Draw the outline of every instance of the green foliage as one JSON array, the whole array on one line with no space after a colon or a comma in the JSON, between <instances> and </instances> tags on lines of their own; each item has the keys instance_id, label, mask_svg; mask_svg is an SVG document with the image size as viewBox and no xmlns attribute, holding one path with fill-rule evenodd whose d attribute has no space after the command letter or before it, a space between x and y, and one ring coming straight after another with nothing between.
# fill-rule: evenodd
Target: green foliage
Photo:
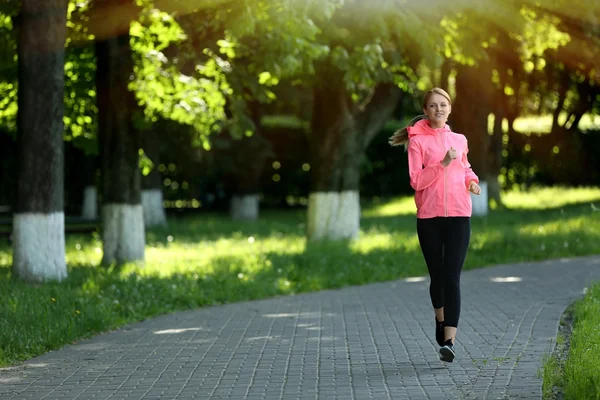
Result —
<instances>
[{"instance_id":1,"label":"green foliage","mask_svg":"<svg viewBox=\"0 0 600 400\"><path fill-rule=\"evenodd\" d=\"M398 121L392 120L377 134L365 152L365 156L361 166L360 193L367 198L378 197L384 198L401 195L407 195L414 192L410 186L408 168L407 153L389 145L389 137L399 128L408 124L409 120ZM409 107L404 107L406 113L410 115ZM419 110L413 110L416 116Z\"/></svg>"},{"instance_id":2,"label":"green foliage","mask_svg":"<svg viewBox=\"0 0 600 400\"><path fill-rule=\"evenodd\" d=\"M127 323L174 311L216 304L334 288L425 275L426 269L415 233L413 199L408 197L390 203L366 204L361 224L363 231L359 240L353 242L329 243L307 246L304 234L305 212L266 212L259 222L233 222L227 216L205 215L170 220L168 228L148 231L145 267L133 265L106 269L98 267L101 257L100 236L68 236L66 244L69 277L65 282L32 286L12 281L10 277L12 258L10 246L0 246L0 290L4 295L0 307L0 365L7 365L47 352L84 337L116 328ZM514 202L524 210L515 211L494 211L486 218L474 218L472 244L465 268L469 269L497 264L594 254L600 253L600 214L591 210L588 203L541 210L526 209L537 193ZM600 202L600 192L593 201ZM588 315L600 315L597 311Z\"/></svg>"},{"instance_id":3,"label":"green foliage","mask_svg":"<svg viewBox=\"0 0 600 400\"><path fill-rule=\"evenodd\" d=\"M597 399L600 393L600 329L600 281L589 287L583 299L577 301L569 307L568 312L574 319L572 329L567 339L569 344L566 354L554 354L545 361L543 369L544 399L557 398L556 392L560 392L560 397L568 400L583 399ZM558 347L561 351L564 346L565 338L559 338Z\"/></svg>"},{"instance_id":4,"label":"green foliage","mask_svg":"<svg viewBox=\"0 0 600 400\"><path fill-rule=\"evenodd\" d=\"M333 16L331 21L326 21L318 26L323 30L318 40L331 49L328 61L329 67L342 72L344 85L354 93L362 93L368 97L369 91L360 90L364 88L372 89L377 83L394 81L410 91L415 77L410 75L410 71L415 69L424 57L435 56L433 49L436 26L426 27L422 18L409 5L387 0L381 0L371 3L355 0L346 2Z\"/></svg>"},{"instance_id":5,"label":"green foliage","mask_svg":"<svg viewBox=\"0 0 600 400\"><path fill-rule=\"evenodd\" d=\"M482 17L469 14L461 14L445 17L441 22L441 26L445 31L444 38L445 42L441 52L446 58L451 59L462 64L473 66L479 60L485 57L485 50L481 43L486 40L495 44L496 39L487 37L490 33L487 24L473 24L473 20Z\"/></svg>"},{"instance_id":6,"label":"green foliage","mask_svg":"<svg viewBox=\"0 0 600 400\"><path fill-rule=\"evenodd\" d=\"M0 10L0 127L4 130L11 132L16 132L17 106L17 47L12 18L11 10L4 3L0 3L5 5ZM17 13L14 9L12 12Z\"/></svg>"},{"instance_id":7,"label":"green foliage","mask_svg":"<svg viewBox=\"0 0 600 400\"><path fill-rule=\"evenodd\" d=\"M67 47L65 57L65 140L73 141L79 147L92 154L97 152L95 139L96 133L96 119L97 111L95 103L95 59L90 44L86 45L87 35L81 16L87 8L88 3L71 1L68 8L67 22L68 36L66 46L76 41L81 44L81 47ZM18 91L17 76L18 66L16 37L12 19L19 12L13 1L13 7L0 7L0 127L10 132L16 133L16 125L18 106Z\"/></svg>"},{"instance_id":8,"label":"green foliage","mask_svg":"<svg viewBox=\"0 0 600 400\"><path fill-rule=\"evenodd\" d=\"M134 73L137 79L131 83L130 88L135 91L138 101L145 108L146 119L155 120L160 117L170 119L180 123L193 126L198 134L197 141L208 147L207 136L218 129L218 124L224 117L225 98L223 92L224 87L218 83L219 72L214 63L206 64L189 75L184 74L164 53L171 46L177 46L186 36L176 20L167 14L158 10L147 7L139 20L132 23L130 31L132 49L135 61Z\"/></svg>"},{"instance_id":9,"label":"green foliage","mask_svg":"<svg viewBox=\"0 0 600 400\"><path fill-rule=\"evenodd\" d=\"M231 90L229 98L230 117L226 128L232 136L240 138L256 129L251 116L248 104L250 100L266 103L276 100L276 94L269 89L281 80L304 74L314 74L314 61L328 53L328 48L316 42L316 36L320 32L310 16L311 8L316 2L312 0L301 2L285 0L278 1L253 3L251 7L242 8L232 13L221 10L215 12L214 19L219 22L219 29L222 33L222 38L216 41L218 48L208 54L221 66L226 66L223 70Z\"/></svg>"},{"instance_id":10,"label":"green foliage","mask_svg":"<svg viewBox=\"0 0 600 400\"><path fill-rule=\"evenodd\" d=\"M580 40L573 41L573 35L580 35L577 29L569 28L564 23L581 11L581 4L575 4L574 12L570 16L564 15L566 8L571 6L560 0L556 2L524 2L516 3L511 1L479 2L479 6L466 8L458 7L461 12L448 15L441 21L444 29L444 45L439 51L451 62L475 67L472 73L478 75L483 84L490 79L497 90L493 94L494 112L519 115L537 114L541 112L553 112L557 105L556 85L558 81L552 65L560 59L557 65L561 71L566 64L571 64L571 68L582 63L573 59L574 54L580 55L586 51L580 51ZM567 108L578 101L575 90L566 103ZM507 97L498 102L498 96ZM565 51L570 46L574 46L573 50ZM574 21L579 23L579 17L575 17Z\"/></svg>"},{"instance_id":11,"label":"green foliage","mask_svg":"<svg viewBox=\"0 0 600 400\"><path fill-rule=\"evenodd\" d=\"M145 109L147 119L154 120L159 117L168 118L194 127L198 133L196 144L203 143L207 146L206 135L216 130L218 122L224 119L225 89L218 79L222 73L216 65L205 65L200 73L193 76L185 75L166 59L163 51L168 47L181 41L185 36L172 17L152 8L151 2L144 2L145 10L139 21L133 21L131 28L132 46L136 63L135 72L136 79L130 86ZM93 38L88 33L86 12L93 3L89 1L79 2L70 1L68 12L68 32L65 68L65 140L73 141L77 146L92 154L97 152L96 136L97 120L95 81L95 59L92 42ZM10 131L16 131L17 97L17 71L16 40L10 14L0 14L0 85L0 126ZM15 7L13 15L19 11Z\"/></svg>"},{"instance_id":12,"label":"green foliage","mask_svg":"<svg viewBox=\"0 0 600 400\"><path fill-rule=\"evenodd\" d=\"M531 71L537 67L539 68L546 64L540 63L536 66L535 60L543 56L548 49L554 50L567 44L570 40L569 34L559 30L560 19L555 16L537 12L533 9L528 7L523 7L520 13L525 22L524 29L520 32L513 33L515 39L522 43L521 50L522 60L526 63L525 67L527 71Z\"/></svg>"},{"instance_id":13,"label":"green foliage","mask_svg":"<svg viewBox=\"0 0 600 400\"><path fill-rule=\"evenodd\" d=\"M241 136L252 127L244 113L249 98L263 102L273 101L277 96L268 88L283 79L309 87L322 85L345 84L356 102L368 99L374 86L381 82L394 82L407 91L412 90L419 79L415 71L421 60L439 59L434 48L441 43L441 30L435 27L448 8L440 7L425 12L417 6L393 0L380 0L370 3L356 0L340 1L307 0L303 1L278 0L267 2L241 1L229 7L201 12L182 25L190 38L195 38L195 48L209 49L203 52L221 68L230 87L227 129L234 131L234 136ZM217 48L209 44L199 45L198 37L212 38Z\"/></svg>"},{"instance_id":14,"label":"green foliage","mask_svg":"<svg viewBox=\"0 0 600 400\"><path fill-rule=\"evenodd\" d=\"M64 118L65 128L65 140L74 142L77 147L84 150L86 154L97 154L97 117L98 111L96 101L96 86L95 82L96 60L92 45L67 49L65 60L65 114Z\"/></svg>"},{"instance_id":15,"label":"green foliage","mask_svg":"<svg viewBox=\"0 0 600 400\"><path fill-rule=\"evenodd\" d=\"M312 61L326 53L327 49L315 41L318 30L313 22L306 16L318 2L313 0L303 2L284 0L265 2L253 2L245 0L229 4L223 7L205 8L177 20L186 37L165 51L177 69L197 78L207 85L213 85L212 90L205 89L205 93L213 93L212 99L219 99L213 103L213 123L210 130L205 130L204 135L218 129L226 131L231 137L239 139L250 135L256 131L255 120L249 102L269 103L276 100L276 94L269 88L278 84L281 79L299 74L303 71L313 68ZM204 109L201 116L211 116L210 108L208 113ZM225 95L227 99L226 107L220 110L224 100ZM205 148L209 145L205 140Z\"/></svg>"},{"instance_id":16,"label":"green foliage","mask_svg":"<svg viewBox=\"0 0 600 400\"><path fill-rule=\"evenodd\" d=\"M143 149L139 149L138 154L139 152L139 167L143 175L144 176L145 176L149 175L152 170L156 167L154 163L152 161L145 153Z\"/></svg>"},{"instance_id":17,"label":"green foliage","mask_svg":"<svg viewBox=\"0 0 600 400\"><path fill-rule=\"evenodd\" d=\"M67 47L87 44L95 38L88 33L87 19L87 13L93 3L93 0L88 0L78 1L70 0L67 11L67 29L68 35L66 41L66 45Z\"/></svg>"},{"instance_id":18,"label":"green foliage","mask_svg":"<svg viewBox=\"0 0 600 400\"><path fill-rule=\"evenodd\" d=\"M505 51L509 50L518 52L523 63L533 63L549 49L554 49L566 45L569 40L569 35L558 29L560 19L541 10L536 6L508 1L501 1L479 7L474 7L458 13L444 17L441 24L445 32L443 52L444 56L464 64L472 65L487 57L490 49L504 44L499 41L501 35L508 34L514 41L514 49L498 48ZM527 69L532 70L535 65L529 65Z\"/></svg>"},{"instance_id":19,"label":"green foliage","mask_svg":"<svg viewBox=\"0 0 600 400\"><path fill-rule=\"evenodd\" d=\"M97 154L97 115L95 74L96 70L96 61L93 44L87 30L85 15L89 8L91 1L78 1L70 0L67 15L67 26L68 34L65 46L65 114L64 118L65 128L64 138L68 141L72 141L75 146L83 150L87 154Z\"/></svg>"},{"instance_id":20,"label":"green foliage","mask_svg":"<svg viewBox=\"0 0 600 400\"><path fill-rule=\"evenodd\" d=\"M238 17L233 19L228 18L224 13L217 13L217 19L222 20L226 31L226 40L219 42L221 53L227 55L229 59L252 59L249 67L255 75L266 71L279 78L285 78L298 75L304 72L309 74L314 73L313 61L327 54L328 50L327 46L317 43L316 39L319 29L311 17L309 8L315 1L296 2L287 0L275 0L277 1L256 3L245 13L240 13Z\"/></svg>"},{"instance_id":21,"label":"green foliage","mask_svg":"<svg viewBox=\"0 0 600 400\"><path fill-rule=\"evenodd\" d=\"M548 400L556 398L555 392L561 385L561 367L559 359L554 355L550 356L547 356L544 361L544 365L542 375L543 382L542 387L542 399Z\"/></svg>"},{"instance_id":22,"label":"green foliage","mask_svg":"<svg viewBox=\"0 0 600 400\"><path fill-rule=\"evenodd\" d=\"M0 0L0 14L8 16L16 16L19 10L20 5L20 1L10 0Z\"/></svg>"},{"instance_id":23,"label":"green foliage","mask_svg":"<svg viewBox=\"0 0 600 400\"><path fill-rule=\"evenodd\" d=\"M598 328L600 324L600 282L589 288L584 300L576 304L574 310L574 327L571 342L570 352L564 366L564 390L566 399L597 399L600 392L600 332Z\"/></svg>"}]
</instances>

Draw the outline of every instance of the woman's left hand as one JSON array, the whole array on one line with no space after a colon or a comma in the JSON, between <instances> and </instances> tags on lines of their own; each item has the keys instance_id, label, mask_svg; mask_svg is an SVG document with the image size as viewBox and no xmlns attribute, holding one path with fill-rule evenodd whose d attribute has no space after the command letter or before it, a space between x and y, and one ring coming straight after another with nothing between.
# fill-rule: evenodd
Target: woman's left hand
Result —
<instances>
[{"instance_id":1,"label":"woman's left hand","mask_svg":"<svg viewBox=\"0 0 600 400\"><path fill-rule=\"evenodd\" d=\"M480 187L476 182L472 180L469 184L469 188L468 188L470 192L476 195L480 195L481 191L481 189Z\"/></svg>"}]
</instances>

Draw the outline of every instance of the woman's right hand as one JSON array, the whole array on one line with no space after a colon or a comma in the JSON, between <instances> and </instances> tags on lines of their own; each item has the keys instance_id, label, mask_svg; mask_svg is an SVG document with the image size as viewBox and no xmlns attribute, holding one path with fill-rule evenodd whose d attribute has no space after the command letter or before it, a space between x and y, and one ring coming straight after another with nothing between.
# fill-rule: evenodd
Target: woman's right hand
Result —
<instances>
[{"instance_id":1,"label":"woman's right hand","mask_svg":"<svg viewBox=\"0 0 600 400\"><path fill-rule=\"evenodd\" d=\"M453 160L457 158L457 152L452 146L447 152L443 160L442 161L442 165L445 167L447 167L452 161Z\"/></svg>"}]
</instances>

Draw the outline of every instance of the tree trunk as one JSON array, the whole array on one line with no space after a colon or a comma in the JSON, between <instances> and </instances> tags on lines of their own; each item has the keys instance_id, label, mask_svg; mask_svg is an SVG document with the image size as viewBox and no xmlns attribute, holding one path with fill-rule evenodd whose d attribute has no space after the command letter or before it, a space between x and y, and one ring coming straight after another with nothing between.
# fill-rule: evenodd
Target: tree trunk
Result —
<instances>
[{"instance_id":1,"label":"tree trunk","mask_svg":"<svg viewBox=\"0 0 600 400\"><path fill-rule=\"evenodd\" d=\"M139 161L140 135L133 123L133 116L135 109L135 99L133 93L129 91L128 84L133 73L133 64L129 42L129 35L123 35L116 38L96 43L97 67L97 83L99 123L99 142L102 182L103 256L102 264L122 263L144 259L145 237L143 213L141 202L141 173L138 165Z\"/></svg>"},{"instance_id":2,"label":"tree trunk","mask_svg":"<svg viewBox=\"0 0 600 400\"><path fill-rule=\"evenodd\" d=\"M158 129L160 125L154 124L150 129L142 133L142 146L147 157L151 160L154 166L147 176L142 176L142 202L145 227L160 226L167 226L167 220L165 210L163 204L163 184L161 175L158 169L160 162L160 141Z\"/></svg>"},{"instance_id":3,"label":"tree trunk","mask_svg":"<svg viewBox=\"0 0 600 400\"><path fill-rule=\"evenodd\" d=\"M235 195L231 198L230 205L230 215L233 220L257 220L259 216L259 208L260 200L258 194L247 194L245 195Z\"/></svg>"},{"instance_id":4,"label":"tree trunk","mask_svg":"<svg viewBox=\"0 0 600 400\"><path fill-rule=\"evenodd\" d=\"M257 220L259 216L260 205L261 177L264 171L267 158L273 155L271 143L264 137L261 123L262 115L262 105L257 102L249 102L250 115L255 127L255 133L250 137L245 137L239 140L233 139L231 156L234 164L234 170L230 178L233 196L230 201L230 215L233 220Z\"/></svg>"},{"instance_id":5,"label":"tree trunk","mask_svg":"<svg viewBox=\"0 0 600 400\"><path fill-rule=\"evenodd\" d=\"M449 92L449 78L452 71L452 65L451 61L447 58L444 58L441 68L439 87L443 89L448 92Z\"/></svg>"},{"instance_id":6,"label":"tree trunk","mask_svg":"<svg viewBox=\"0 0 600 400\"><path fill-rule=\"evenodd\" d=\"M14 209L16 190L16 177L15 171L17 171L17 153L16 140L4 132L0 132L0 208L1 206L0 213L4 212L5 209Z\"/></svg>"},{"instance_id":7,"label":"tree trunk","mask_svg":"<svg viewBox=\"0 0 600 400\"><path fill-rule=\"evenodd\" d=\"M96 181L96 174L95 157L92 155L84 155L83 164L83 172L85 176L85 183L82 208L82 218L94 220L98 217L97 205L98 203Z\"/></svg>"},{"instance_id":8,"label":"tree trunk","mask_svg":"<svg viewBox=\"0 0 600 400\"><path fill-rule=\"evenodd\" d=\"M327 84L323 84L314 90L313 113L309 138L312 159L311 170L311 192L309 196L307 231L307 238L312 241L327 239L331 240L352 239L358 236L360 228L360 197L359 193L360 175L360 164L366 148L375 135L379 132L393 111L400 98L401 92L396 86L389 84L382 84L377 87L367 103L360 105L353 104L349 93L342 83L334 79L330 79Z\"/></svg>"},{"instance_id":9,"label":"tree trunk","mask_svg":"<svg viewBox=\"0 0 600 400\"><path fill-rule=\"evenodd\" d=\"M362 155L358 141L358 132L351 108L352 104L348 92L343 86L337 87L324 85L314 90L314 102L309 141L312 159L311 168L311 191L309 197L307 229L307 239L312 240L332 239L330 240L349 239L358 237L360 226L360 204L359 200L360 162Z\"/></svg>"},{"instance_id":10,"label":"tree trunk","mask_svg":"<svg viewBox=\"0 0 600 400\"><path fill-rule=\"evenodd\" d=\"M468 158L474 171L480 178L481 194L477 196L472 195L473 215L488 215L488 201L487 188L490 139L488 132L488 117L492 109L490 102L491 77L485 65L474 67L457 64L456 89L456 100L452 107L451 122L453 131L464 134L468 140L469 150Z\"/></svg>"},{"instance_id":11,"label":"tree trunk","mask_svg":"<svg viewBox=\"0 0 600 400\"><path fill-rule=\"evenodd\" d=\"M67 0L22 0L18 31L18 80L19 86L17 127L18 158L16 210L13 219L13 275L30 282L40 282L50 280L61 280L67 277L65 252L64 217L64 145L63 140L64 122L64 70L67 4Z\"/></svg>"},{"instance_id":12,"label":"tree trunk","mask_svg":"<svg viewBox=\"0 0 600 400\"><path fill-rule=\"evenodd\" d=\"M496 108L495 113L493 129L493 133L490 139L489 158L490 156L489 168L488 193L489 201L494 202L497 207L502 207L501 192L499 177L502 165L503 136L504 134L502 128L503 114L501 111L499 103L504 100L504 93L497 93L498 100L498 104Z\"/></svg>"},{"instance_id":13,"label":"tree trunk","mask_svg":"<svg viewBox=\"0 0 600 400\"><path fill-rule=\"evenodd\" d=\"M570 84L570 76L569 71L564 70L556 72L559 74L558 81L558 87L556 88L558 95L558 102L553 114L551 130L552 134L561 130L561 126L559 120L560 115L564 110L565 103L567 96Z\"/></svg>"},{"instance_id":14,"label":"tree trunk","mask_svg":"<svg viewBox=\"0 0 600 400\"><path fill-rule=\"evenodd\" d=\"M260 204L260 179L264 170L266 159L271 150L270 145L260 133L255 133L252 137L243 139L234 145L234 157L241 155L244 161L237 166L232 178L232 197L230 201L230 215L233 220L257 220L259 216ZM251 159L247 158L252 155Z\"/></svg>"}]
</instances>

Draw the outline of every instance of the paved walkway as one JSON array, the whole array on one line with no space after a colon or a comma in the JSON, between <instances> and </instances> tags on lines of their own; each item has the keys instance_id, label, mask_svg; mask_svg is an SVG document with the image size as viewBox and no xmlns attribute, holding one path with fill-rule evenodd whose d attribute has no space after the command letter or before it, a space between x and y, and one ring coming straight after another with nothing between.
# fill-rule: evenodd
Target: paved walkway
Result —
<instances>
[{"instance_id":1,"label":"paved walkway","mask_svg":"<svg viewBox=\"0 0 600 400\"><path fill-rule=\"evenodd\" d=\"M324 292L207 308L160 317L82 342L37 358L20 366L0 371L0 399L399 399L535 399L541 397L541 381L538 374L544 355L552 350L560 316L567 305L582 294L585 287L593 280L600 280L600 260L600 256L527 264L501 266L463 273L463 308L456 348L458 357L451 365L439 361L433 334L433 317L428 295L428 282L424 279L413 279Z\"/></svg>"}]
</instances>

